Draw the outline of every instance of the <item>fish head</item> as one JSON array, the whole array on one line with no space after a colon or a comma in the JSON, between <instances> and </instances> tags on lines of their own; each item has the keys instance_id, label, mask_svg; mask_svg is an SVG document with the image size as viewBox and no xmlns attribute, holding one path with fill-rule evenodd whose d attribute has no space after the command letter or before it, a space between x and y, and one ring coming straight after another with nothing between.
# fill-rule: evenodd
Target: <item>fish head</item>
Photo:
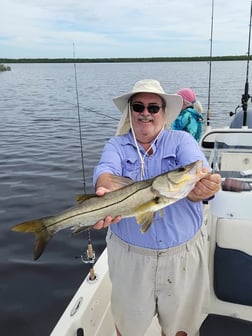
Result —
<instances>
[{"instance_id":1,"label":"fish head","mask_svg":"<svg viewBox=\"0 0 252 336\"><path fill-rule=\"evenodd\" d=\"M200 160L198 160L185 166L179 168L175 170L168 172L167 177L168 181L174 185L180 187L180 185L186 183L190 181L197 181L206 175L207 174L203 172L203 162Z\"/></svg>"},{"instance_id":2,"label":"fish head","mask_svg":"<svg viewBox=\"0 0 252 336\"><path fill-rule=\"evenodd\" d=\"M178 199L185 197L194 187L197 181L198 181L210 172L203 172L203 163L200 159L194 162L187 165L174 170L168 172L160 176L161 178L154 181L153 185L154 189L158 191L162 196L175 198Z\"/></svg>"}]
</instances>

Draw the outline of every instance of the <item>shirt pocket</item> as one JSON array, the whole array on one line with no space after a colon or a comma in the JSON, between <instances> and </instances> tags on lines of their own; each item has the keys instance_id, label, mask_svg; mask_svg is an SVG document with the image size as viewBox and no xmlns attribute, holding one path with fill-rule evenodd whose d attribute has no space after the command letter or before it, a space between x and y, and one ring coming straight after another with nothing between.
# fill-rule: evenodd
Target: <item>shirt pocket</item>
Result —
<instances>
[{"instance_id":1,"label":"shirt pocket","mask_svg":"<svg viewBox=\"0 0 252 336\"><path fill-rule=\"evenodd\" d=\"M162 173L163 173L176 169L178 166L177 159L175 154L166 154L162 159L161 163L161 167Z\"/></svg>"},{"instance_id":2,"label":"shirt pocket","mask_svg":"<svg viewBox=\"0 0 252 336\"><path fill-rule=\"evenodd\" d=\"M122 164L122 175L126 177L130 178L135 181L139 179L140 175L140 164L138 159L134 157L129 157L123 161Z\"/></svg>"}]
</instances>

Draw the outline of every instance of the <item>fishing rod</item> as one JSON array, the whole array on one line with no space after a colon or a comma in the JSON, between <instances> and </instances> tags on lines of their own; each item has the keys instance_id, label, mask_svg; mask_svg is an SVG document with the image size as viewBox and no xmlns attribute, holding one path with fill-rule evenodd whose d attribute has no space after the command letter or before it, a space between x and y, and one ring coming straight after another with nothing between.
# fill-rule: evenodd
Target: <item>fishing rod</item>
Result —
<instances>
[{"instance_id":1,"label":"fishing rod","mask_svg":"<svg viewBox=\"0 0 252 336\"><path fill-rule=\"evenodd\" d=\"M211 83L212 65L212 53L213 35L213 26L214 8L214 0L212 0L212 6L211 23L211 29L210 46L210 50L209 67L209 74L208 91L208 100L207 117L207 127L211 126L210 125L210 105L211 87Z\"/></svg>"},{"instance_id":2,"label":"fishing rod","mask_svg":"<svg viewBox=\"0 0 252 336\"><path fill-rule=\"evenodd\" d=\"M86 194L85 164L84 163L84 154L82 136L81 124L80 109L79 98L78 85L77 74L76 61L74 64L75 86L76 93L77 109L78 118L79 138L80 143L81 163L82 168L83 188L84 194ZM87 229L87 236L88 244L87 253L86 251L87 258L84 258L81 254L81 259L83 263L88 263L90 267L89 272L89 280L93 282L96 278L94 271L95 252L94 252L92 244L91 239L90 229ZM73 57L75 61L75 46L73 42Z\"/></svg>"},{"instance_id":3,"label":"fishing rod","mask_svg":"<svg viewBox=\"0 0 252 336\"><path fill-rule=\"evenodd\" d=\"M248 101L250 97L249 92L249 84L248 80L249 76L249 70L250 52L250 48L251 32L251 28L252 10L252 2L251 0L250 17L249 29L248 48L248 53L247 51L248 56L247 61L246 80L245 84L244 93L242 96L241 100L243 112L243 126L246 126L247 122L247 115Z\"/></svg>"},{"instance_id":4,"label":"fishing rod","mask_svg":"<svg viewBox=\"0 0 252 336\"><path fill-rule=\"evenodd\" d=\"M247 126L247 117L248 101L251 97L249 94L249 72L250 52L250 48L251 36L251 32L252 12L252 2L251 0L250 14L249 33L248 42L247 61L246 77L244 91L241 98L241 105L239 105L235 108L235 112L230 112L229 116L230 115L231 116L235 115L240 107L242 107L243 115L242 127L243 126Z\"/></svg>"}]
</instances>

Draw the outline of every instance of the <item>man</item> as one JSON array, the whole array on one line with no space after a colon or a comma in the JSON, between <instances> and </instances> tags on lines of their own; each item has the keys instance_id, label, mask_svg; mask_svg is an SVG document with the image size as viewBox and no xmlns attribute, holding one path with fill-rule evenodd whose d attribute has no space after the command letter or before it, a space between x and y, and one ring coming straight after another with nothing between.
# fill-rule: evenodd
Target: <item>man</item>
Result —
<instances>
[{"instance_id":1,"label":"man","mask_svg":"<svg viewBox=\"0 0 252 336\"><path fill-rule=\"evenodd\" d=\"M219 190L221 179L218 174L210 174L198 182L188 196L156 213L151 227L145 234L141 233L135 218L121 219L120 214L115 218L109 216L96 224L96 228L109 227L107 237L108 260L112 289L111 305L118 335L127 336L143 336L156 313L164 336L188 336L196 335L206 315L209 289L208 284L207 249L207 236L203 221L202 201L212 196ZM96 187L96 194L100 196L117 188L110 175L124 176L136 180L150 178L198 160L204 161L205 170L209 170L208 164L195 139L188 132L167 130L169 123L176 118L182 108L182 99L177 95L166 94L158 81L149 79L136 82L131 92L114 99L116 105L123 114L118 126L117 134L106 143L99 163L94 172L94 180Z\"/></svg>"}]
</instances>

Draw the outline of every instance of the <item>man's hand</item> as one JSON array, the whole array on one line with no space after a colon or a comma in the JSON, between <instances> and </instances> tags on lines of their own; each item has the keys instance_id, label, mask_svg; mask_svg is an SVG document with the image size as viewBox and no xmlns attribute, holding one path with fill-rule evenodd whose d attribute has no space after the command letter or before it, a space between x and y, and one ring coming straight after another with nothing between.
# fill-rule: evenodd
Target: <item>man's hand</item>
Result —
<instances>
[{"instance_id":1,"label":"man's hand","mask_svg":"<svg viewBox=\"0 0 252 336\"><path fill-rule=\"evenodd\" d=\"M120 221L121 220L121 216L117 216L114 218L110 217L112 216L107 216L102 220L98 221L93 227L95 229L100 229L105 228L112 224L114 224ZM98 187L96 191L96 195L98 196L102 196L106 193L110 191L106 188L102 187Z\"/></svg>"},{"instance_id":2,"label":"man's hand","mask_svg":"<svg viewBox=\"0 0 252 336\"><path fill-rule=\"evenodd\" d=\"M221 186L221 176L218 174L209 174L196 183L195 187L194 188L188 195L188 199L195 202L197 201L201 201L207 199L211 197L217 192L220 190Z\"/></svg>"}]
</instances>

